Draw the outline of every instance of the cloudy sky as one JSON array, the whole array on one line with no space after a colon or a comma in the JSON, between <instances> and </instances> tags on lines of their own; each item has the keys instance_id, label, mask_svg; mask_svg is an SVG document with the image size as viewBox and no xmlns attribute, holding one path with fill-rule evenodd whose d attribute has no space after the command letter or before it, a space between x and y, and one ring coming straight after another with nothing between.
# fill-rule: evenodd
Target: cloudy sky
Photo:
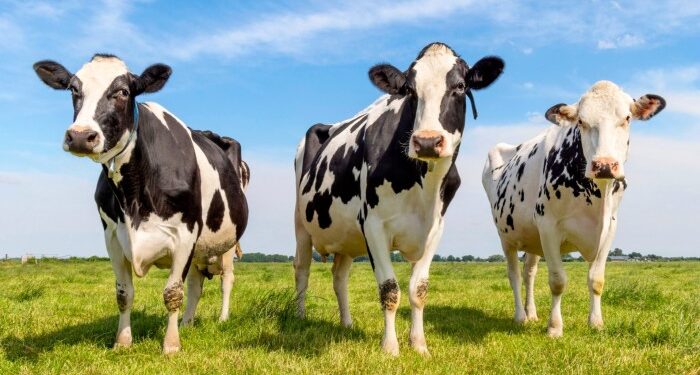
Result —
<instances>
[{"instance_id":1,"label":"cloudy sky","mask_svg":"<svg viewBox=\"0 0 700 375\"><path fill-rule=\"evenodd\" d=\"M506 72L491 88L477 93L478 121L469 120L458 162L463 183L449 212L440 254L487 256L501 252L479 179L488 148L498 142L519 143L547 127L542 115L553 103L574 102L591 84L602 78L615 81L634 97L653 92L667 98L667 110L649 122L632 124L631 157L626 167L630 186L621 207L619 230L614 246L630 251L668 255L700 256L700 245L694 242L700 206L700 1L583 1L564 7L560 1L359 1L336 2L320 1L181 2L165 1L80 1L44 2L0 0L0 211L0 254L105 255L101 228L92 197L100 167L87 160L63 153L60 142L73 114L68 93L50 90L37 79L30 66L39 59L54 59L75 72L98 51L121 56L136 74L156 61L172 65L174 73L163 91L140 99L160 102L193 128L208 129L238 138L253 172L249 195L251 220L243 241L244 250L293 254L293 148L310 124L344 120L381 95L366 78L367 68L378 62L389 62L405 70L421 48L432 41L446 42L471 63L486 55L499 55L506 60Z\"/></svg>"}]
</instances>

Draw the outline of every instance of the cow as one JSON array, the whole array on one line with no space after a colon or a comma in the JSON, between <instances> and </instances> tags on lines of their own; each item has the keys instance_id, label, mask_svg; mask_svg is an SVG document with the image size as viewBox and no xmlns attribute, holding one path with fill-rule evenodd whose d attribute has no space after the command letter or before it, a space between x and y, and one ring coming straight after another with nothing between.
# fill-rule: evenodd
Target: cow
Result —
<instances>
[{"instance_id":1,"label":"cow","mask_svg":"<svg viewBox=\"0 0 700 375\"><path fill-rule=\"evenodd\" d=\"M228 297L232 281L232 255L247 225L248 209L243 187L247 184L248 169L241 159L240 144L231 138L221 137L211 132L192 130L165 108L154 102L138 103L135 98L141 94L157 92L165 85L173 70L165 64L152 64L139 75L131 73L124 62L114 55L96 54L74 75L58 62L46 60L35 63L34 70L43 82L54 89L70 90L74 110L73 121L64 135L63 149L73 155L88 157L102 166L95 193L95 199L104 230L105 242L116 278L116 298L120 318L114 347L129 347L132 342L130 315L134 294L132 272L139 277L145 276L151 266L170 269L163 295L164 303L168 312L168 324L163 343L163 352L168 355L181 349L178 328L178 315L183 299L183 280L187 277L188 301L182 324L191 324L202 289L204 277L222 273L223 299L221 319L228 317Z\"/></svg>"},{"instance_id":2,"label":"cow","mask_svg":"<svg viewBox=\"0 0 700 375\"><path fill-rule=\"evenodd\" d=\"M498 78L504 67L504 61L497 57L485 57L471 67L448 46L442 43L432 43L425 47L404 73L390 64L378 64L368 71L372 83L386 94L350 119L331 125L318 124L310 127L298 146L295 159L296 185L295 227L296 241L296 255L294 260L298 316L305 316L305 300L313 247L324 257L333 254L333 283L338 302L341 325L352 326L348 302L347 285L352 258L368 254L377 281L380 302L385 318L384 335L381 346L389 354L398 356L399 348L395 330L395 317L401 293L390 260L391 251L398 250L414 266L409 285L412 322L409 340L414 349L421 354L428 354L423 328L423 310L427 296L429 267L443 231L443 216L460 183L460 179L455 163L465 124L466 96L474 105L471 91L486 88Z\"/></svg>"},{"instance_id":3,"label":"cow","mask_svg":"<svg viewBox=\"0 0 700 375\"><path fill-rule=\"evenodd\" d=\"M517 146L501 143L490 150L483 172L483 181L507 263L509 281L513 291L515 303L514 321L521 323L537 319L534 297L534 281L540 256L544 256L548 266L552 305L547 334L553 338L564 335L560 304L567 280L560 255L577 250L589 264L588 285L590 299L589 326L595 329L602 328L601 296L603 288L606 259L617 228L618 207L628 183L623 168L628 156L631 120L648 120L665 108L665 100L658 95L648 94L634 100L611 81L596 82L574 105L557 104L547 110L545 118L554 124L534 138ZM524 279L526 286L526 307L522 304L520 292L520 274L517 254L519 250L525 252Z\"/></svg>"}]
</instances>

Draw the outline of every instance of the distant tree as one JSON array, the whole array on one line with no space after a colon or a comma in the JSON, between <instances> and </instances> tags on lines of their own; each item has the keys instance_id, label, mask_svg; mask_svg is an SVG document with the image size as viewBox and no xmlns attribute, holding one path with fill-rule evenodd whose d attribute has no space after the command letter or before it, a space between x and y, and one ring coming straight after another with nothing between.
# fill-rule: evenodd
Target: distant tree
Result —
<instances>
[{"instance_id":1,"label":"distant tree","mask_svg":"<svg viewBox=\"0 0 700 375\"><path fill-rule=\"evenodd\" d=\"M615 256L620 256L624 255L623 250L619 248L615 248L610 254L610 255Z\"/></svg>"},{"instance_id":2,"label":"distant tree","mask_svg":"<svg viewBox=\"0 0 700 375\"><path fill-rule=\"evenodd\" d=\"M392 252L391 255L391 261L394 262L404 262L405 260L402 255L398 252Z\"/></svg>"},{"instance_id":3,"label":"distant tree","mask_svg":"<svg viewBox=\"0 0 700 375\"><path fill-rule=\"evenodd\" d=\"M650 254L645 257L649 260L661 260L664 258L662 257L654 254Z\"/></svg>"},{"instance_id":4,"label":"distant tree","mask_svg":"<svg viewBox=\"0 0 700 375\"><path fill-rule=\"evenodd\" d=\"M473 262L475 258L471 255L464 255L466 256L462 256L462 261L465 262Z\"/></svg>"},{"instance_id":5,"label":"distant tree","mask_svg":"<svg viewBox=\"0 0 700 375\"><path fill-rule=\"evenodd\" d=\"M562 261L565 262L570 262L574 261L574 258L571 256L572 255L567 253L562 256Z\"/></svg>"},{"instance_id":6,"label":"distant tree","mask_svg":"<svg viewBox=\"0 0 700 375\"><path fill-rule=\"evenodd\" d=\"M443 259L439 254L435 254L433 257L433 262L442 262L444 261L444 257Z\"/></svg>"},{"instance_id":7,"label":"distant tree","mask_svg":"<svg viewBox=\"0 0 700 375\"><path fill-rule=\"evenodd\" d=\"M370 259L366 256L360 256L355 258L354 258L353 262L368 262L369 260Z\"/></svg>"},{"instance_id":8,"label":"distant tree","mask_svg":"<svg viewBox=\"0 0 700 375\"><path fill-rule=\"evenodd\" d=\"M457 260L456 259L453 255L449 255L446 260L449 262L453 262Z\"/></svg>"},{"instance_id":9,"label":"distant tree","mask_svg":"<svg viewBox=\"0 0 700 375\"><path fill-rule=\"evenodd\" d=\"M629 254L629 258L634 259L641 259L643 257L641 253L637 252L632 252Z\"/></svg>"},{"instance_id":10,"label":"distant tree","mask_svg":"<svg viewBox=\"0 0 700 375\"><path fill-rule=\"evenodd\" d=\"M503 255L497 254L496 255L492 255L487 258L486 261L489 262L501 262L505 261L505 257Z\"/></svg>"}]
</instances>

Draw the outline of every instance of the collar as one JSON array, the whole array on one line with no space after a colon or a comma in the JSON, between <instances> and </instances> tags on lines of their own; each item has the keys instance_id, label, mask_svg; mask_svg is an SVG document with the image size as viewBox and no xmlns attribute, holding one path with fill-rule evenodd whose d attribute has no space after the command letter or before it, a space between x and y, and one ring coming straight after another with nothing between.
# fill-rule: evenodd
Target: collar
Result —
<instances>
[{"instance_id":1,"label":"collar","mask_svg":"<svg viewBox=\"0 0 700 375\"><path fill-rule=\"evenodd\" d=\"M115 170L115 159L123 153L134 139L136 135L138 129L139 119L139 108L138 110L139 103L135 101L134 106L133 116L134 122L130 134L124 147L114 156L108 161L107 166L108 176L110 179L113 177Z\"/></svg>"}]
</instances>

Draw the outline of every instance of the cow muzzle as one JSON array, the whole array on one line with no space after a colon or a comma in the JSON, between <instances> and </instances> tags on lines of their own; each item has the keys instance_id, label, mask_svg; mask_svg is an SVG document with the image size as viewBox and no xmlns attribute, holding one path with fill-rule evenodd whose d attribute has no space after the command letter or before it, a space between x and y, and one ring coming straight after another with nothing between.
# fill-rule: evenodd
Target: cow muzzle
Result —
<instances>
[{"instance_id":1,"label":"cow muzzle","mask_svg":"<svg viewBox=\"0 0 700 375\"><path fill-rule=\"evenodd\" d=\"M446 141L443 135L436 131L420 131L413 134L411 138L411 144L417 158L435 159L445 156L445 147Z\"/></svg>"},{"instance_id":2,"label":"cow muzzle","mask_svg":"<svg viewBox=\"0 0 700 375\"><path fill-rule=\"evenodd\" d=\"M79 155L90 155L94 153L95 147L99 145L100 141L99 133L95 131L87 129L70 129L65 133L64 144L64 150Z\"/></svg>"},{"instance_id":3,"label":"cow muzzle","mask_svg":"<svg viewBox=\"0 0 700 375\"><path fill-rule=\"evenodd\" d=\"M622 179L624 176L622 172L622 168L619 162L613 158L607 157L601 157L591 160L590 173L588 177L596 179Z\"/></svg>"}]
</instances>

